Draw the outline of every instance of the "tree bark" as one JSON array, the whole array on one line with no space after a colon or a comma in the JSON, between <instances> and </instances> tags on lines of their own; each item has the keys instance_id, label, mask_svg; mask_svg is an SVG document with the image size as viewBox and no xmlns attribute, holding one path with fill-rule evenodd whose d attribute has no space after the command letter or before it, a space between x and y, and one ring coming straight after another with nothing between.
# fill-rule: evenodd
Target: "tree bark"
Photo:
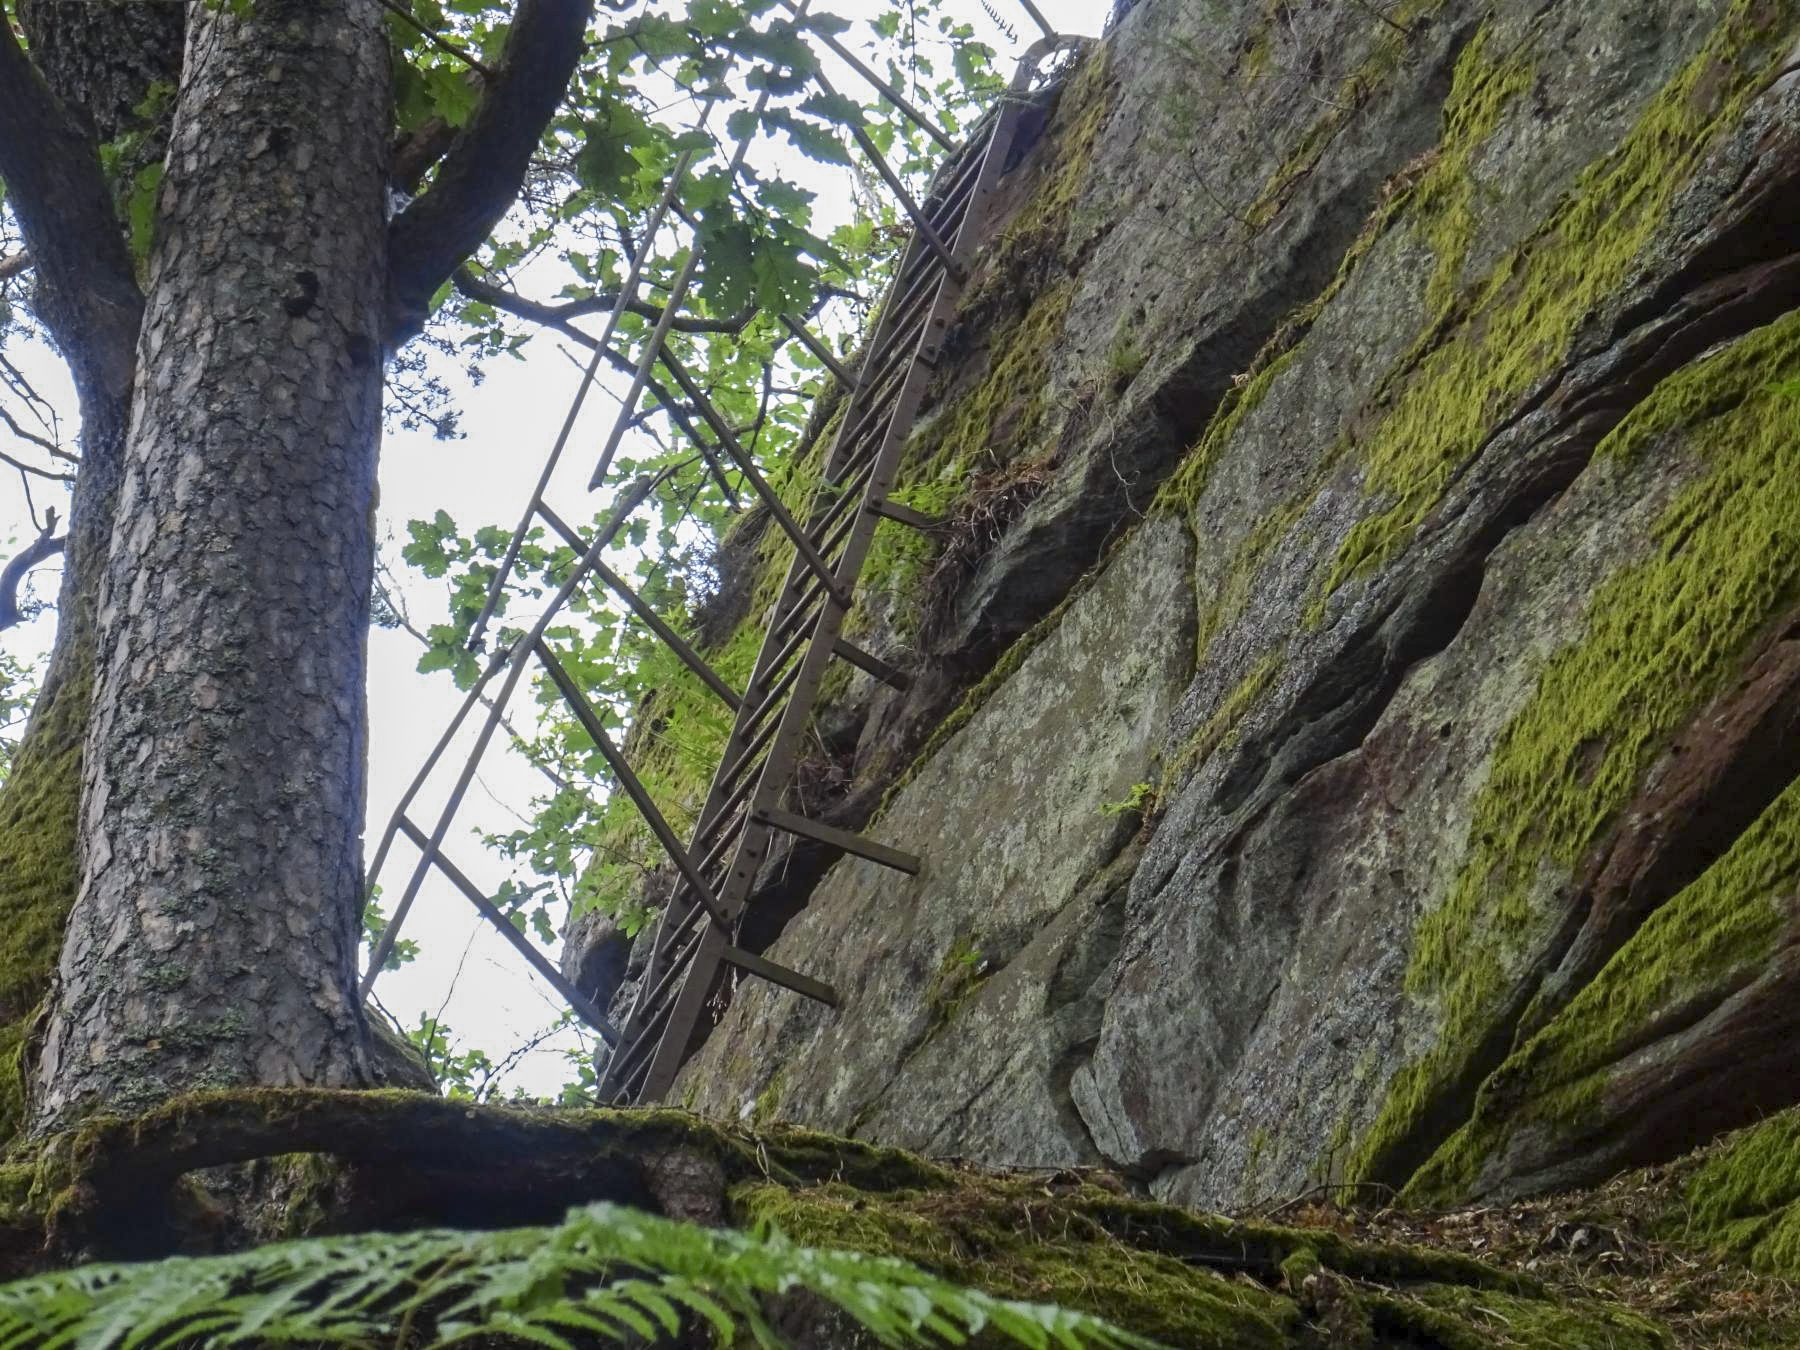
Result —
<instances>
[{"instance_id":1,"label":"tree bark","mask_svg":"<svg viewBox=\"0 0 1800 1350\"><path fill-rule=\"evenodd\" d=\"M373 505L385 305L385 193L391 74L380 0L263 0L243 8L195 0L159 211L116 508L95 611L95 691L83 772L81 875L35 1073L34 1123L54 1127L92 1109L135 1110L185 1088L239 1084L355 1086L368 1076L353 964L360 903L364 650L371 585Z\"/></svg>"}]
</instances>

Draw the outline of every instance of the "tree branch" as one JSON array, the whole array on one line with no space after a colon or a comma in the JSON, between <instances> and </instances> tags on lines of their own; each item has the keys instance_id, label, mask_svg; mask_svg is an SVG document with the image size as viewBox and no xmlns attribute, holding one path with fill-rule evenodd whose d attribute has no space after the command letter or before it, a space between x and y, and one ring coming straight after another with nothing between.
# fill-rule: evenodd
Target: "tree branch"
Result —
<instances>
[{"instance_id":1,"label":"tree branch","mask_svg":"<svg viewBox=\"0 0 1800 1350\"><path fill-rule=\"evenodd\" d=\"M46 524L40 536L16 556L0 572L0 632L22 622L27 617L19 606L19 592L29 571L40 563L62 552L66 545L66 536L55 536L56 512L52 508L46 512Z\"/></svg>"},{"instance_id":2,"label":"tree branch","mask_svg":"<svg viewBox=\"0 0 1800 1350\"><path fill-rule=\"evenodd\" d=\"M390 181L409 195L415 194L427 173L444 155L456 139L456 131L442 118L433 117L399 140L392 151L390 166Z\"/></svg>"},{"instance_id":3,"label":"tree branch","mask_svg":"<svg viewBox=\"0 0 1800 1350\"><path fill-rule=\"evenodd\" d=\"M609 313L617 303L617 294L607 293L559 305L551 305L530 300L480 278L467 265L457 269L453 276L457 291L469 298L486 303L522 318L560 328L573 319L596 313ZM739 335L755 316L755 310L725 320L678 316L672 323L673 332ZM628 305L628 311L655 322L660 321L664 308L638 298Z\"/></svg>"},{"instance_id":4,"label":"tree branch","mask_svg":"<svg viewBox=\"0 0 1800 1350\"><path fill-rule=\"evenodd\" d=\"M72 367L77 382L119 399L128 395L143 301L101 169L96 145L65 110L21 48L8 25L0 21L0 172L38 274L39 296L34 307Z\"/></svg>"},{"instance_id":5,"label":"tree branch","mask_svg":"<svg viewBox=\"0 0 1800 1350\"><path fill-rule=\"evenodd\" d=\"M22 251L0 261L0 281L8 280L29 270L33 266L30 251Z\"/></svg>"},{"instance_id":6,"label":"tree branch","mask_svg":"<svg viewBox=\"0 0 1800 1350\"><path fill-rule=\"evenodd\" d=\"M389 231L390 301L390 340L395 346L421 327L433 292L487 236L516 199L533 154L572 77L582 53L586 27L593 13L593 0L521 0L498 69L471 122L450 147L429 190L398 216Z\"/></svg>"},{"instance_id":7,"label":"tree branch","mask_svg":"<svg viewBox=\"0 0 1800 1350\"><path fill-rule=\"evenodd\" d=\"M66 450L48 438L29 431L22 426L4 406L0 404L0 421L18 438L36 446L55 458L74 464L80 464L79 456Z\"/></svg>"},{"instance_id":8,"label":"tree branch","mask_svg":"<svg viewBox=\"0 0 1800 1350\"><path fill-rule=\"evenodd\" d=\"M464 48L444 38L424 25L416 18L408 7L393 0L381 0L383 7L414 29L431 45L460 60L485 77L492 78L494 74L492 70Z\"/></svg>"}]
</instances>

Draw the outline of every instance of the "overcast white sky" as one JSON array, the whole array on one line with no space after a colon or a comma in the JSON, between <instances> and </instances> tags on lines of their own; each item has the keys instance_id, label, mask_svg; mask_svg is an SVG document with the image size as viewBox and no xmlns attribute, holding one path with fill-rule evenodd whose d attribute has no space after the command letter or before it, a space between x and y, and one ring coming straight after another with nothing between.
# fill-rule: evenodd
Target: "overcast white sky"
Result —
<instances>
[{"instance_id":1,"label":"overcast white sky","mask_svg":"<svg viewBox=\"0 0 1800 1350\"><path fill-rule=\"evenodd\" d=\"M544 334L531 343L526 361L490 360L482 386L457 390L463 439L441 443L422 433L392 433L383 442L380 531L395 542L385 552L405 584L408 610L421 628L444 619L442 584L422 580L398 562L407 522L445 509L463 527L515 524L580 378L573 345ZM463 1047L478 1046L497 1062L554 1022L564 1009L560 1001L446 883L434 877L422 892L405 931L424 948L419 961L383 976L376 989L379 1001L409 1027L424 1014L442 1019ZM420 648L405 632L375 629L370 632L370 762L368 832L371 848L400 795L462 699L447 674L418 675ZM497 745L488 755L445 846L450 856L482 886L497 887L507 873L479 844L479 834L510 828L544 784L532 768ZM590 398L551 498L569 519L589 519L596 507L585 491L585 480L617 409L617 393ZM505 1083L533 1094L551 1094L573 1076L562 1054L577 1041L565 1033L519 1059ZM35 534L17 474L0 479L0 560ZM1039 8L1064 33L1098 34L1111 0L1038 0ZM23 352L14 345L7 355L30 368L41 389L72 410L65 380L48 354ZM0 635L5 650L23 658L42 656L52 636L53 615ZM462 757L455 750L412 812L423 828L434 820ZM978 32L1000 50L1002 73L1010 73L1015 53L977 0L961 0ZM383 887L390 900L402 889L417 855L402 841L384 872ZM886 0L822 0L820 7L856 19L872 18L887 8ZM988 0L1028 45L1038 33L1017 0ZM802 160L789 173L810 172L821 203L848 199L823 167ZM46 566L34 577L37 595L55 596L55 569ZM33 487L37 508L61 504L48 484ZM0 449L10 436L0 427Z\"/></svg>"}]
</instances>

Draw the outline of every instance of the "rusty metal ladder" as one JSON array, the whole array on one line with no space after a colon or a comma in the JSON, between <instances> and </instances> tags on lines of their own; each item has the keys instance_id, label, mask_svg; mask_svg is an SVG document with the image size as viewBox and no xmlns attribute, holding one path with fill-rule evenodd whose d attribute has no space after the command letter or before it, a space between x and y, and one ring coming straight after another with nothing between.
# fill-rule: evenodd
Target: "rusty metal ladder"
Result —
<instances>
[{"instance_id":1,"label":"rusty metal ladder","mask_svg":"<svg viewBox=\"0 0 1800 1350\"><path fill-rule=\"evenodd\" d=\"M631 1103L661 1100L696 1043L715 991L729 969L753 974L831 1006L839 1001L831 986L736 946L735 937L777 833L808 839L909 875L919 872L919 860L897 849L803 816L785 805L803 743L827 670L840 659L899 689L907 686L905 675L846 640L841 632L880 519L927 531L938 523L888 497L967 277L967 262L983 232L1018 120L1020 101L1005 97L939 174L900 262L856 376L833 366L850 387L845 411L825 465L820 503L794 540L796 555L769 618L764 642L688 847L673 854L681 879L654 929L636 998L600 1073L601 1100Z\"/></svg>"}]
</instances>

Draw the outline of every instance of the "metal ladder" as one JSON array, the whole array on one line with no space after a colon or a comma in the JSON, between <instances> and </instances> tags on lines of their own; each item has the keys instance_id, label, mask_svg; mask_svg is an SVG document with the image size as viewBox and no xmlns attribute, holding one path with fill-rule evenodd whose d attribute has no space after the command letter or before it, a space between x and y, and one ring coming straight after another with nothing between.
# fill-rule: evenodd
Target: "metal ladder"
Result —
<instances>
[{"instance_id":1,"label":"metal ladder","mask_svg":"<svg viewBox=\"0 0 1800 1350\"><path fill-rule=\"evenodd\" d=\"M736 946L735 937L777 833L808 839L910 875L919 872L920 860L899 850L798 814L785 804L807 729L831 661L842 660L901 690L908 686L904 674L847 641L841 633L878 524L883 518L922 530L938 524L888 497L967 277L967 262L983 232L1019 119L1020 99L1003 99L941 172L921 209L854 381L839 367L838 374L850 384L847 406L825 465L822 504L791 537L796 555L769 618L759 656L688 847L672 853L681 878L653 933L636 998L600 1073L601 1100L635 1104L662 1099L704 1031L710 1003L730 969L755 975L834 1007L838 1000L831 986Z\"/></svg>"}]
</instances>

